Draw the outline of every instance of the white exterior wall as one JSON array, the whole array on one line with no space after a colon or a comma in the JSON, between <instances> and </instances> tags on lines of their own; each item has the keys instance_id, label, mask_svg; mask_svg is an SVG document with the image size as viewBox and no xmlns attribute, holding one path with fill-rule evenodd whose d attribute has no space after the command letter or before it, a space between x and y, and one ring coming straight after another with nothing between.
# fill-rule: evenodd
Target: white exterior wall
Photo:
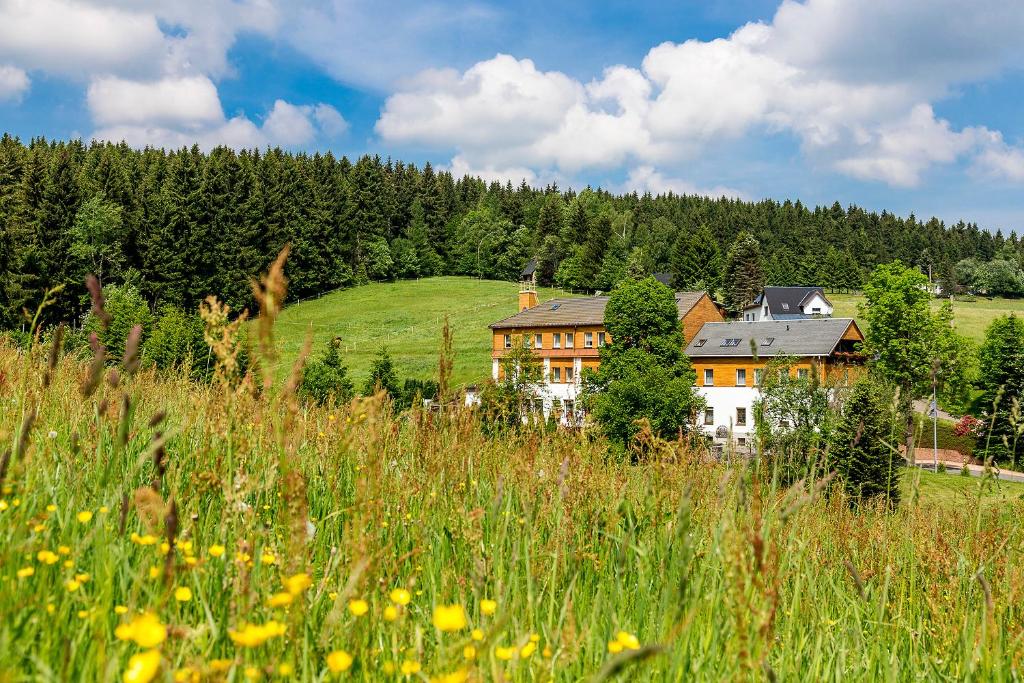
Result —
<instances>
[{"instance_id":1,"label":"white exterior wall","mask_svg":"<svg viewBox=\"0 0 1024 683\"><path fill-rule=\"evenodd\" d=\"M712 387L698 386L697 391L704 399L708 407L714 408L714 425L704 425L704 414L698 415L698 425L703 433L719 442L727 440L717 435L718 429L723 426L727 434L731 432L733 439L743 438L748 440L752 438L754 431L754 420L753 411L754 403L760 396L759 389L751 387ZM746 408L747 415L746 426L735 425L737 408Z\"/></svg>"},{"instance_id":2,"label":"white exterior wall","mask_svg":"<svg viewBox=\"0 0 1024 683\"><path fill-rule=\"evenodd\" d=\"M814 315L813 311L816 307L821 309L818 314L826 317L831 316L833 312L833 308L823 297L816 293L804 303L803 313L806 315Z\"/></svg>"}]
</instances>

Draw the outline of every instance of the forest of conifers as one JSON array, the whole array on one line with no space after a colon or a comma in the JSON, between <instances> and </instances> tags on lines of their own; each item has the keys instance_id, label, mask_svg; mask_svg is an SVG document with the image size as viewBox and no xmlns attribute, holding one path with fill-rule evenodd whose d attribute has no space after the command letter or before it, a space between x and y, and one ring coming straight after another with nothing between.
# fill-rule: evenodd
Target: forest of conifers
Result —
<instances>
[{"instance_id":1,"label":"forest of conifers","mask_svg":"<svg viewBox=\"0 0 1024 683\"><path fill-rule=\"evenodd\" d=\"M48 321L77 319L88 307L83 278L93 272L107 285L132 280L154 308L170 305L193 310L206 295L216 293L236 311L251 306L250 282L288 244L292 245L287 267L290 297L301 298L366 281L453 274L516 280L526 260L536 257L540 282L579 290L608 289L632 266L675 274L678 288L720 286L724 256L740 231L750 231L760 244L760 259L768 285L815 284L838 289L855 289L874 265L896 259L931 269L948 290L972 275L961 266L1020 261L1017 235L993 234L970 222L952 225L839 206L809 208L798 202L757 201L674 195L612 194L598 189L578 191L496 183L367 155L354 162L330 155L230 149L135 150L124 144L36 141L26 144L6 134L0 141L0 328L20 325L25 311L34 311L48 288L65 285L45 314Z\"/></svg>"}]
</instances>

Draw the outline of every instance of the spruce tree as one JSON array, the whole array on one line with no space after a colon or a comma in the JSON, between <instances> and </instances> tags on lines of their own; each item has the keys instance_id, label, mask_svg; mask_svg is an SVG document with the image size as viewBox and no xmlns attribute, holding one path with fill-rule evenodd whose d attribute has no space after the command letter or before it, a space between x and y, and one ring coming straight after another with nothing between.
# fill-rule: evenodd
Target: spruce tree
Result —
<instances>
[{"instance_id":1,"label":"spruce tree","mask_svg":"<svg viewBox=\"0 0 1024 683\"><path fill-rule=\"evenodd\" d=\"M756 239L749 232L740 232L729 251L724 278L725 302L730 311L738 312L751 302L764 287L764 275L761 260L761 249Z\"/></svg>"},{"instance_id":2,"label":"spruce tree","mask_svg":"<svg viewBox=\"0 0 1024 683\"><path fill-rule=\"evenodd\" d=\"M43 287L64 286L65 290L57 300L54 308L47 312L50 319L68 319L79 311L77 294L81 289L71 250L72 230L81 202L76 176L77 169L70 148L58 148L54 153L48 169L36 223L36 243L40 258L40 267Z\"/></svg>"},{"instance_id":3,"label":"spruce tree","mask_svg":"<svg viewBox=\"0 0 1024 683\"><path fill-rule=\"evenodd\" d=\"M721 253L717 242L708 227L703 224L693 233L681 232L673 247L671 261L671 269L673 276L673 285L676 290L692 290L703 289L709 291L713 297L720 286L722 266Z\"/></svg>"},{"instance_id":4,"label":"spruce tree","mask_svg":"<svg viewBox=\"0 0 1024 683\"><path fill-rule=\"evenodd\" d=\"M370 396L379 391L383 391L393 400L399 399L401 390L392 360L386 347L382 347L379 351L377 357L372 361L369 375L363 389L363 395Z\"/></svg>"},{"instance_id":5,"label":"spruce tree","mask_svg":"<svg viewBox=\"0 0 1024 683\"><path fill-rule=\"evenodd\" d=\"M888 507L895 508L900 501L900 473L905 459L895 450L896 424L894 413L893 391L866 372L854 385L846 401L832 441L831 460L843 486L853 502L884 501Z\"/></svg>"},{"instance_id":6,"label":"spruce tree","mask_svg":"<svg viewBox=\"0 0 1024 683\"><path fill-rule=\"evenodd\" d=\"M1024 398L1024 320L1012 314L995 319L986 330L985 339L979 350L979 369L977 386L983 392L977 402L983 412L983 428L977 439L975 454L983 459L991 457L997 462L1006 464L1017 470L1024 448L1024 419L1020 418L1024 407L1020 405Z\"/></svg>"}]
</instances>

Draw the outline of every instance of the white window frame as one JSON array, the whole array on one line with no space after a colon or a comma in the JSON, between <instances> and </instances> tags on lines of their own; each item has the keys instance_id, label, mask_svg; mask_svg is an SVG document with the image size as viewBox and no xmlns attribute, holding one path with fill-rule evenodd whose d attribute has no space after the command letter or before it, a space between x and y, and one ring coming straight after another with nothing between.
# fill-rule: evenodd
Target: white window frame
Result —
<instances>
[{"instance_id":1,"label":"white window frame","mask_svg":"<svg viewBox=\"0 0 1024 683\"><path fill-rule=\"evenodd\" d=\"M504 334L504 349L512 349L512 339L510 334Z\"/></svg>"},{"instance_id":2,"label":"white window frame","mask_svg":"<svg viewBox=\"0 0 1024 683\"><path fill-rule=\"evenodd\" d=\"M763 369L754 369L754 386L760 386L763 380Z\"/></svg>"},{"instance_id":3,"label":"white window frame","mask_svg":"<svg viewBox=\"0 0 1024 683\"><path fill-rule=\"evenodd\" d=\"M714 372L713 368L704 368L704 382L703 386L714 386Z\"/></svg>"},{"instance_id":4,"label":"white window frame","mask_svg":"<svg viewBox=\"0 0 1024 683\"><path fill-rule=\"evenodd\" d=\"M746 426L748 416L746 407L736 407L736 426ZM740 416L742 412L742 422Z\"/></svg>"},{"instance_id":5,"label":"white window frame","mask_svg":"<svg viewBox=\"0 0 1024 683\"><path fill-rule=\"evenodd\" d=\"M556 332L552 334L552 349L561 349L561 333Z\"/></svg>"},{"instance_id":6,"label":"white window frame","mask_svg":"<svg viewBox=\"0 0 1024 683\"><path fill-rule=\"evenodd\" d=\"M552 368L552 383L561 383L561 368L557 366Z\"/></svg>"},{"instance_id":7,"label":"white window frame","mask_svg":"<svg viewBox=\"0 0 1024 683\"><path fill-rule=\"evenodd\" d=\"M706 407L704 413L703 420L704 426L714 426L714 407Z\"/></svg>"},{"instance_id":8,"label":"white window frame","mask_svg":"<svg viewBox=\"0 0 1024 683\"><path fill-rule=\"evenodd\" d=\"M593 348L593 332L589 331L584 333L584 344L585 348Z\"/></svg>"},{"instance_id":9,"label":"white window frame","mask_svg":"<svg viewBox=\"0 0 1024 683\"><path fill-rule=\"evenodd\" d=\"M746 368L737 368L736 371L736 386L746 386Z\"/></svg>"},{"instance_id":10,"label":"white window frame","mask_svg":"<svg viewBox=\"0 0 1024 683\"><path fill-rule=\"evenodd\" d=\"M535 349L543 349L543 338L541 333L535 333Z\"/></svg>"},{"instance_id":11,"label":"white window frame","mask_svg":"<svg viewBox=\"0 0 1024 683\"><path fill-rule=\"evenodd\" d=\"M598 348L606 346L606 332L598 332Z\"/></svg>"},{"instance_id":12,"label":"white window frame","mask_svg":"<svg viewBox=\"0 0 1024 683\"><path fill-rule=\"evenodd\" d=\"M809 376L809 370L806 368L797 368L797 379L807 379Z\"/></svg>"},{"instance_id":13,"label":"white window frame","mask_svg":"<svg viewBox=\"0 0 1024 683\"><path fill-rule=\"evenodd\" d=\"M574 349L574 333L565 333L565 349Z\"/></svg>"}]
</instances>

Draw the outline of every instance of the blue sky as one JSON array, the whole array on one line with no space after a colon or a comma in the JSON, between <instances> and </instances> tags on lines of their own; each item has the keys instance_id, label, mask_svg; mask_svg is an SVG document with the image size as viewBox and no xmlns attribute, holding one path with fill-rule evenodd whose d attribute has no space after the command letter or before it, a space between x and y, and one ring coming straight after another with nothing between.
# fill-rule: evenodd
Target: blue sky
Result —
<instances>
[{"instance_id":1,"label":"blue sky","mask_svg":"<svg viewBox=\"0 0 1024 683\"><path fill-rule=\"evenodd\" d=\"M625 190L677 191L802 200L808 204L839 202L1007 229L1024 228L1024 123L1020 114L1024 90L1024 8L993 0L839 0L703 2L491 2L311 0L0 0L0 128L26 138L34 136L125 139L134 145L266 146L354 155L370 152L497 178Z\"/></svg>"}]
</instances>

